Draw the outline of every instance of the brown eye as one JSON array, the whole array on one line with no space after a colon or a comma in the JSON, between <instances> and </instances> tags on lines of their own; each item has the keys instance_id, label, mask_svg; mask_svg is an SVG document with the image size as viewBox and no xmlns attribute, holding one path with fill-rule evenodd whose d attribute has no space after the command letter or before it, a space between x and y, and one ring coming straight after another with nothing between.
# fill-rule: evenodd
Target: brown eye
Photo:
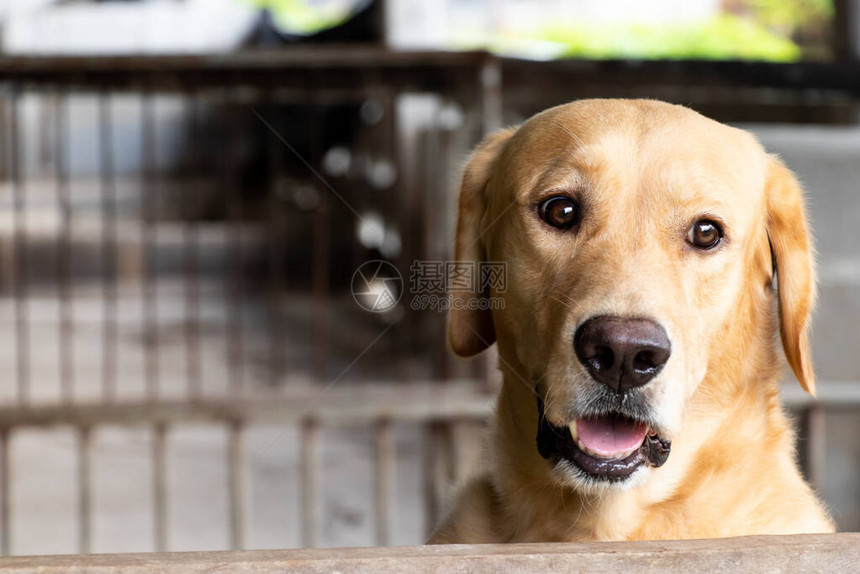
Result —
<instances>
[{"instance_id":1,"label":"brown eye","mask_svg":"<svg viewBox=\"0 0 860 574\"><path fill-rule=\"evenodd\" d=\"M539 216L548 224L559 229L569 229L579 223L580 211L578 204L570 198L565 196L556 196L545 200L539 205L538 212Z\"/></svg>"},{"instance_id":2,"label":"brown eye","mask_svg":"<svg viewBox=\"0 0 860 574\"><path fill-rule=\"evenodd\" d=\"M723 233L721 227L716 222L709 220L699 220L688 230L687 241L693 246L699 249L706 250L712 249L718 245L723 237Z\"/></svg>"}]
</instances>

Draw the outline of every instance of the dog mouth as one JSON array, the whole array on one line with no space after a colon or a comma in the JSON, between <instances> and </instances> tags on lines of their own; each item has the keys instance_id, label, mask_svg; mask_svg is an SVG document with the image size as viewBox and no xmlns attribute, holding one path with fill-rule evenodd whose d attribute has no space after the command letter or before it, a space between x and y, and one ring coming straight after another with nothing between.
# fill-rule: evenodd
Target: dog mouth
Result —
<instances>
[{"instance_id":1,"label":"dog mouth","mask_svg":"<svg viewBox=\"0 0 860 574\"><path fill-rule=\"evenodd\" d=\"M619 482L628 478L639 468L645 465L660 467L667 461L671 447L671 441L662 437L645 422L631 418L621 413L612 411L600 415L574 419L568 426L557 426L548 421L543 415L542 401L539 401L540 420L537 439L538 451L543 458L556 462L563 460L572 464L591 478L602 481Z\"/></svg>"}]
</instances>

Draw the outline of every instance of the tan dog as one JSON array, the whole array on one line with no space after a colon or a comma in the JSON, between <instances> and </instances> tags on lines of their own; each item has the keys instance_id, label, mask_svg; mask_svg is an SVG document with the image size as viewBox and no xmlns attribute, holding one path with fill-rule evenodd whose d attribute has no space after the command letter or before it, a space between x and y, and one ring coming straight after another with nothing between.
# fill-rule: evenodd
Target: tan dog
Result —
<instances>
[{"instance_id":1,"label":"tan dog","mask_svg":"<svg viewBox=\"0 0 860 574\"><path fill-rule=\"evenodd\" d=\"M449 314L449 340L456 353L470 357L496 341L504 383L499 397L488 470L462 491L453 511L431 539L431 543L462 543L700 538L742 535L833 531L833 523L797 470L793 435L777 396L780 361L775 335L778 328L788 362L803 388L815 393L806 330L815 290L812 256L800 187L792 174L747 132L721 125L683 107L654 101L584 100L547 110L520 126L490 135L471 156L462 182L456 243L456 260L507 262L506 291L454 294L456 309ZM501 298L503 309L474 310L485 296Z\"/></svg>"}]
</instances>

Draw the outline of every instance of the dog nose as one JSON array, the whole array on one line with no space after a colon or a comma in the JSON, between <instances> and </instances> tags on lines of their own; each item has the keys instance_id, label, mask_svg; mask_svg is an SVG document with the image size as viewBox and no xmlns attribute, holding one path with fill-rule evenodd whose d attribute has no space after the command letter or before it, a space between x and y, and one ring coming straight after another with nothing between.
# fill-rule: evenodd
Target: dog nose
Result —
<instances>
[{"instance_id":1,"label":"dog nose","mask_svg":"<svg viewBox=\"0 0 860 574\"><path fill-rule=\"evenodd\" d=\"M671 352L671 344L663 327L653 321L645 319L628 319L611 316L600 316L589 319L580 326L574 335L574 349L579 360L595 380L620 393L645 384L657 374L669 359Z\"/></svg>"}]
</instances>

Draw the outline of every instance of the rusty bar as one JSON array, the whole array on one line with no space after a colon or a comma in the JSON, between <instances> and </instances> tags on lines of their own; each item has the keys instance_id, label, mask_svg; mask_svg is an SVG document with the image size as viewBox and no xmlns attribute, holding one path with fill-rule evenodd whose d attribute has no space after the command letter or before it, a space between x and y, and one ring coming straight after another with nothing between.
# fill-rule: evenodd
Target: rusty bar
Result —
<instances>
[{"instance_id":1,"label":"rusty bar","mask_svg":"<svg viewBox=\"0 0 860 574\"><path fill-rule=\"evenodd\" d=\"M114 158L110 93L103 91L99 95L98 105L99 113L99 139L102 219L102 287L103 291L102 356L102 399L108 402L115 400L117 379L118 328L117 323L117 208L116 185L114 177Z\"/></svg>"},{"instance_id":2,"label":"rusty bar","mask_svg":"<svg viewBox=\"0 0 860 574\"><path fill-rule=\"evenodd\" d=\"M8 85L0 85L0 180L7 180L11 178L10 165L8 154L11 146L9 139L9 120L7 111L10 90Z\"/></svg>"},{"instance_id":3,"label":"rusty bar","mask_svg":"<svg viewBox=\"0 0 860 574\"><path fill-rule=\"evenodd\" d=\"M55 121L55 141L56 199L60 214L61 228L57 238L57 254L56 258L59 302L59 347L60 392L62 400L70 404L74 399L74 331L71 284L71 262L72 252L71 245L72 225L69 180L66 162L66 146L68 138L67 110L66 103L68 95L65 90L59 88L56 94Z\"/></svg>"},{"instance_id":4,"label":"rusty bar","mask_svg":"<svg viewBox=\"0 0 860 574\"><path fill-rule=\"evenodd\" d=\"M274 54L233 54L196 56L40 57L7 57L0 59L0 80L26 82L32 85L64 83L121 90L136 90L148 83L176 93L191 86L219 88L237 84L292 93L292 97L351 100L367 95L372 88L365 80L371 72L384 77L387 85L400 91L445 92L460 88L488 58L485 53L403 52L375 48L297 47ZM798 63L787 66L781 63L721 62L647 62L561 60L541 63L510 58L502 59L506 105L544 108L577 97L602 95L666 97L692 104L716 102L722 109L732 105L749 115L750 105L764 111L775 107L774 100L816 111L808 103L810 90L821 92L821 118L826 121L834 110L844 112L860 91L856 63ZM739 86L742 105L730 91L719 88L726 85ZM617 82L618 75L624 75L626 82Z\"/></svg>"},{"instance_id":5,"label":"rusty bar","mask_svg":"<svg viewBox=\"0 0 860 574\"><path fill-rule=\"evenodd\" d=\"M12 151L12 143L11 139L12 123L10 109L13 109L11 105L18 88L13 84L0 84L0 95L2 95L2 99L0 99L0 118L2 118L0 137L3 146L2 165L2 171L0 171L0 179L9 180L13 179L13 171L10 159Z\"/></svg>"},{"instance_id":6,"label":"rusty bar","mask_svg":"<svg viewBox=\"0 0 860 574\"><path fill-rule=\"evenodd\" d=\"M8 427L0 430L0 554L6 556L10 554L11 550L11 509L10 505L11 477L11 472L9 454L9 446L11 431Z\"/></svg>"},{"instance_id":7,"label":"rusty bar","mask_svg":"<svg viewBox=\"0 0 860 574\"><path fill-rule=\"evenodd\" d=\"M446 224L447 212L431 194L426 194L423 207L424 243L426 250L423 256L431 261L442 261L449 255L446 243L444 248L439 245L438 226ZM438 158L443 156L444 149L439 119L437 110L429 130L425 136L422 168L425 176L423 189L446 189L446 180L439 173L437 164ZM451 378L453 367L451 357L446 341L445 322L437 312L429 319L434 333L430 368L433 375L441 381Z\"/></svg>"},{"instance_id":8,"label":"rusty bar","mask_svg":"<svg viewBox=\"0 0 860 574\"><path fill-rule=\"evenodd\" d=\"M226 172L221 179L223 184L228 186L224 191L226 202L227 219L229 224L228 239L230 245L225 283L227 294L228 313L227 322L227 346L229 389L230 395L237 396L242 392L243 385L244 353L242 299L244 284L243 234L242 230L244 223L243 211L244 207L243 192L239 175L241 146L237 145L247 136L247 131L242 129L244 115L229 106L224 114L226 124L224 145L230 155L223 163Z\"/></svg>"},{"instance_id":9,"label":"rusty bar","mask_svg":"<svg viewBox=\"0 0 860 574\"><path fill-rule=\"evenodd\" d=\"M390 136L394 153L394 164L397 170L396 192L399 199L396 216L401 236L401 252L399 256L399 269L410 275L405 278L401 303L404 310L403 327L405 335L403 339L405 353L419 353L419 334L423 334L421 314L411 308L411 277L413 262L421 259L417 246L421 230L420 217L424 215L420 208L420 194L416 185L414 169L411 169L410 161L413 156L408 150L412 147L409 138L409 131L400 127L401 116L396 95L389 95L388 102L391 118ZM408 383L413 376L414 368L408 366L406 374Z\"/></svg>"},{"instance_id":10,"label":"rusty bar","mask_svg":"<svg viewBox=\"0 0 860 574\"><path fill-rule=\"evenodd\" d=\"M280 299L284 291L284 242L282 234L284 225L282 214L284 207L280 194L280 177L283 166L282 160L284 147L272 130L267 130L266 156L268 167L267 227L268 243L267 247L268 291L269 384L276 389L285 370L284 349L284 329ZM270 96L267 101L270 114L269 120L275 130L281 133L282 115L276 102Z\"/></svg>"},{"instance_id":11,"label":"rusty bar","mask_svg":"<svg viewBox=\"0 0 860 574\"><path fill-rule=\"evenodd\" d=\"M35 164L35 173L40 174L47 172L51 162L50 127L50 106L48 101L49 95L49 90L39 91L38 112L36 116L36 127L35 131L38 136L38 145L37 158Z\"/></svg>"},{"instance_id":12,"label":"rusty bar","mask_svg":"<svg viewBox=\"0 0 860 574\"><path fill-rule=\"evenodd\" d=\"M322 378L326 376L326 367L329 351L329 313L331 309L329 282L330 231L331 219L331 204L326 196L322 196L319 204L313 216L312 253L312 297L314 312L313 316L312 329L313 360L312 371L317 377Z\"/></svg>"},{"instance_id":13,"label":"rusty bar","mask_svg":"<svg viewBox=\"0 0 860 574\"><path fill-rule=\"evenodd\" d=\"M65 83L90 88L110 87L118 91L138 91L142 85L152 85L166 91L179 92L188 87L219 89L226 85L245 85L291 92L298 98L338 98L342 101L353 101L367 94L366 78L368 69L374 69L393 87L408 91L446 90L461 84L464 76L485 60L485 54L478 53L426 51L404 52L375 47L308 47L294 46L289 50L266 53L242 53L194 55L74 56L14 56L0 57L0 81L26 82L30 85ZM325 84L325 92L308 87L312 83ZM852 87L843 80L839 83L846 88ZM846 74L849 69L833 69Z\"/></svg>"},{"instance_id":14,"label":"rusty bar","mask_svg":"<svg viewBox=\"0 0 860 574\"><path fill-rule=\"evenodd\" d=\"M438 507L435 486L436 482L432 473L434 465L436 434L436 422L432 422L424 425L424 458L423 462L424 468L424 496L424 524L425 538L429 538L435 530L437 524L439 520L440 511Z\"/></svg>"},{"instance_id":15,"label":"rusty bar","mask_svg":"<svg viewBox=\"0 0 860 574\"><path fill-rule=\"evenodd\" d=\"M92 452L91 437L91 429L87 426L78 427L77 457L78 467L78 523L79 535L78 548L79 554L88 554L92 552L92 488L91 465Z\"/></svg>"},{"instance_id":16,"label":"rusty bar","mask_svg":"<svg viewBox=\"0 0 860 574\"><path fill-rule=\"evenodd\" d=\"M27 249L28 245L26 223L26 200L24 186L24 179L19 151L24 148L20 133L18 104L20 95L17 86L13 86L10 93L11 113L9 125L10 139L10 174L13 190L13 238L15 265L13 276L13 289L16 345L16 369L18 400L19 404L26 405L30 398L30 335L28 313L27 290L28 258Z\"/></svg>"},{"instance_id":17,"label":"rusty bar","mask_svg":"<svg viewBox=\"0 0 860 574\"><path fill-rule=\"evenodd\" d=\"M312 267L311 271L312 281L312 303L314 311L313 315L311 339L312 347L312 373L319 378L325 377L329 350L330 277L331 223L331 206L327 191L320 191L320 201L313 214L312 227ZM324 131L322 121L323 115L319 107L315 107L313 114L313 127L311 136L312 162L323 154L321 138Z\"/></svg>"},{"instance_id":18,"label":"rusty bar","mask_svg":"<svg viewBox=\"0 0 860 574\"><path fill-rule=\"evenodd\" d=\"M391 421L387 419L380 419L374 427L375 449L375 511L376 545L381 546L387 546L391 544L391 522L392 504L395 499L395 462L396 448Z\"/></svg>"},{"instance_id":19,"label":"rusty bar","mask_svg":"<svg viewBox=\"0 0 860 574\"><path fill-rule=\"evenodd\" d=\"M413 225L419 215L416 211L415 194L411 179L407 174L406 164L408 155L401 139L403 132L396 93L386 90L381 97L385 112L383 118L385 122L384 134L386 152L390 157L395 170L395 179L389 192L398 198L394 213L397 229L400 236L400 249L395 258L395 266L403 273L407 274L401 293L400 305L404 312L403 319L398 326L398 332L391 342L394 346L394 356L415 353L418 328L417 323L418 314L410 308L410 278L408 274L413 261L417 259L410 236L419 228ZM402 362L399 366L400 377L406 385L412 380L414 368L411 362Z\"/></svg>"},{"instance_id":20,"label":"rusty bar","mask_svg":"<svg viewBox=\"0 0 860 574\"><path fill-rule=\"evenodd\" d=\"M319 501L320 483L318 442L319 444L319 425L314 419L307 419L302 422L300 429L301 451L301 519L302 547L316 547L319 543L318 535L319 531Z\"/></svg>"},{"instance_id":21,"label":"rusty bar","mask_svg":"<svg viewBox=\"0 0 860 574\"><path fill-rule=\"evenodd\" d=\"M169 551L169 531L168 484L166 452L167 440L167 426L162 423L154 425L153 432L152 452L153 462L152 466L153 472L154 531L155 539L155 549L159 552Z\"/></svg>"},{"instance_id":22,"label":"rusty bar","mask_svg":"<svg viewBox=\"0 0 860 574\"><path fill-rule=\"evenodd\" d=\"M238 422L232 422L229 426L229 441L227 455L229 490L229 513L231 550L242 550L245 546L246 521L245 506L245 482L244 478L245 466L243 443L243 425Z\"/></svg>"},{"instance_id":23,"label":"rusty bar","mask_svg":"<svg viewBox=\"0 0 860 574\"><path fill-rule=\"evenodd\" d=\"M183 177L187 180L183 204L184 210L184 248L185 327L184 331L186 350L186 371L187 395L191 398L199 398L202 393L200 337L200 294L199 271L199 242L200 192L202 172L201 167L199 112L199 103L198 94L192 92L186 95L187 109L188 165Z\"/></svg>"},{"instance_id":24,"label":"rusty bar","mask_svg":"<svg viewBox=\"0 0 860 574\"><path fill-rule=\"evenodd\" d=\"M149 91L144 91L142 95L141 108L141 133L142 209L141 248L143 252L141 257L142 305L142 315L145 351L144 375L147 397L151 400L157 400L160 392L159 347L159 338L157 275L158 267L156 241L159 191L157 155L157 134L154 95Z\"/></svg>"},{"instance_id":25,"label":"rusty bar","mask_svg":"<svg viewBox=\"0 0 860 574\"><path fill-rule=\"evenodd\" d=\"M384 79L374 75L374 81L380 87L379 92L375 98L383 108L383 114L378 126L372 132L372 139L378 142L371 145L377 149L371 152L383 158L387 158L394 172L394 179L384 191L388 196L396 199L391 202L395 204L388 208L385 216L397 224L396 230L400 237L400 246L396 253L384 257L397 268L408 274L411 262L404 252L403 235L412 229L403 225L409 221L408 207L409 202L403 186L404 176L401 164L402 150L396 145L397 137L397 121L396 98L391 90L384 89ZM392 335L384 342L388 348L384 351L387 356L398 357L412 352L410 345L410 314L409 287L410 279L407 275L399 293L401 309L404 313L393 327ZM411 380L412 363L408 361L398 361L396 375L405 385Z\"/></svg>"}]
</instances>

